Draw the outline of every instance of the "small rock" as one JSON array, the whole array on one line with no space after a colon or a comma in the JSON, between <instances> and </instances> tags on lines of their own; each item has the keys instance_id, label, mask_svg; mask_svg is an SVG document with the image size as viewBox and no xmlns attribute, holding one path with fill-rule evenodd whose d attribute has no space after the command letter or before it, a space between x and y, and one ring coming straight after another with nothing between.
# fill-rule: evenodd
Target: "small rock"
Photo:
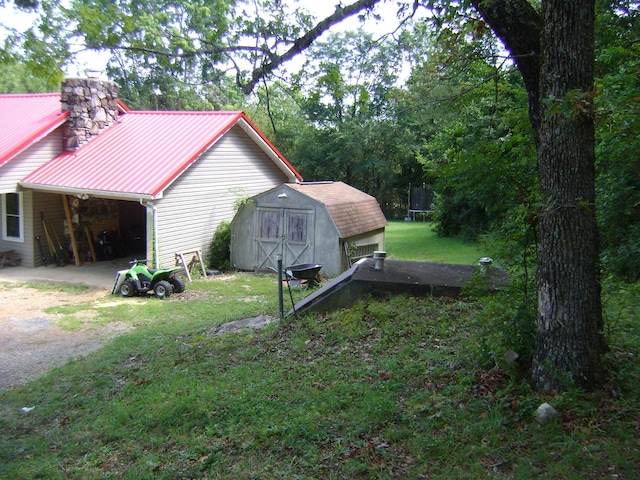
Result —
<instances>
[{"instance_id":1,"label":"small rock","mask_svg":"<svg viewBox=\"0 0 640 480\"><path fill-rule=\"evenodd\" d=\"M211 329L209 333L212 333L218 336L228 333L237 333L244 329L260 329L264 328L275 321L275 319L266 315L262 315L252 318L248 318L227 323Z\"/></svg>"},{"instance_id":2,"label":"small rock","mask_svg":"<svg viewBox=\"0 0 640 480\"><path fill-rule=\"evenodd\" d=\"M512 350L507 350L504 355L503 358L507 365L513 364L515 362L519 359L520 355L516 352Z\"/></svg>"},{"instance_id":3,"label":"small rock","mask_svg":"<svg viewBox=\"0 0 640 480\"><path fill-rule=\"evenodd\" d=\"M558 417L559 415L558 411L554 407L549 404L545 402L536 409L535 416L536 419L539 423L544 424L554 418Z\"/></svg>"}]
</instances>

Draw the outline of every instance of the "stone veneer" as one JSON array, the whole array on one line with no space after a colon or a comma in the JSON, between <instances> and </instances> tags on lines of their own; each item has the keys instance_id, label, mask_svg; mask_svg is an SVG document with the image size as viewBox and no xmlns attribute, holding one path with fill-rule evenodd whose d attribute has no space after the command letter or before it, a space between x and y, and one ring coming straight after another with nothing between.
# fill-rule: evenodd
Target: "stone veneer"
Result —
<instances>
[{"instance_id":1,"label":"stone veneer","mask_svg":"<svg viewBox=\"0 0 640 480\"><path fill-rule=\"evenodd\" d=\"M74 151L102 130L117 121L118 115L118 92L119 88L115 83L94 78L84 79L75 78L66 80L62 85L61 98L61 109L70 113L65 127L64 140L64 149L68 151Z\"/></svg>"}]
</instances>

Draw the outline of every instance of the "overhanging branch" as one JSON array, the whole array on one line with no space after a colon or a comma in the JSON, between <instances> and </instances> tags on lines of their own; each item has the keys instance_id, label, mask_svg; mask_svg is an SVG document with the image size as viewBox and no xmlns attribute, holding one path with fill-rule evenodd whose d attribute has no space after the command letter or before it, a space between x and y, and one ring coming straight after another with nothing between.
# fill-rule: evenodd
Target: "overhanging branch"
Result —
<instances>
[{"instance_id":1,"label":"overhanging branch","mask_svg":"<svg viewBox=\"0 0 640 480\"><path fill-rule=\"evenodd\" d=\"M252 71L250 80L240 85L245 94L250 93L261 79L276 69L280 66L308 48L312 43L332 27L349 17L359 13L364 10L371 8L382 0L358 0L352 4L345 6L337 5L334 13L318 23L318 24L304 35L295 40L291 48L281 55L274 55L271 59Z\"/></svg>"}]
</instances>

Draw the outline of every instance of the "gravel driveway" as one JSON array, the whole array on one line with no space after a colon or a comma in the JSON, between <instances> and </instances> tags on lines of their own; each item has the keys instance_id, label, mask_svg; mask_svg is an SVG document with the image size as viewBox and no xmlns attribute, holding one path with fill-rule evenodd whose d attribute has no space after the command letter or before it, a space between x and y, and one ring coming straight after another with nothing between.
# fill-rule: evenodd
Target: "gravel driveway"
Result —
<instances>
[{"instance_id":1,"label":"gravel driveway","mask_svg":"<svg viewBox=\"0 0 640 480\"><path fill-rule=\"evenodd\" d=\"M23 384L58 366L65 364L70 359L83 356L98 349L107 341L127 329L126 325L115 322L99 328L84 327L76 330L66 330L54 325L59 315L45 313L49 307L84 302L105 302L111 297L110 292L103 289L90 289L81 293L68 293L55 290L42 291L17 284L0 284L0 392ZM84 314L87 321L93 313L89 308Z\"/></svg>"}]
</instances>

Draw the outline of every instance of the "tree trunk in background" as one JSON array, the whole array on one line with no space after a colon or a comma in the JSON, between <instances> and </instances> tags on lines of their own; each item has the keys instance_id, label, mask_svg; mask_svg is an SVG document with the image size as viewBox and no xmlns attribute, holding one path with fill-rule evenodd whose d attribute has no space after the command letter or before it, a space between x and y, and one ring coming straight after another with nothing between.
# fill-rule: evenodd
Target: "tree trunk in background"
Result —
<instances>
[{"instance_id":1,"label":"tree trunk in background","mask_svg":"<svg viewBox=\"0 0 640 480\"><path fill-rule=\"evenodd\" d=\"M547 391L561 389L573 383L586 388L595 386L601 381L600 358L605 345L602 335L601 291L599 282L598 237L595 210L595 177L594 122L592 105L594 54L594 1L567 2L563 0L545 0L543 4L542 56L540 89L542 99L556 99L544 103L540 126L539 165L542 205L540 217L540 239L537 278L538 304L536 344L532 377L534 386Z\"/></svg>"}]
</instances>

